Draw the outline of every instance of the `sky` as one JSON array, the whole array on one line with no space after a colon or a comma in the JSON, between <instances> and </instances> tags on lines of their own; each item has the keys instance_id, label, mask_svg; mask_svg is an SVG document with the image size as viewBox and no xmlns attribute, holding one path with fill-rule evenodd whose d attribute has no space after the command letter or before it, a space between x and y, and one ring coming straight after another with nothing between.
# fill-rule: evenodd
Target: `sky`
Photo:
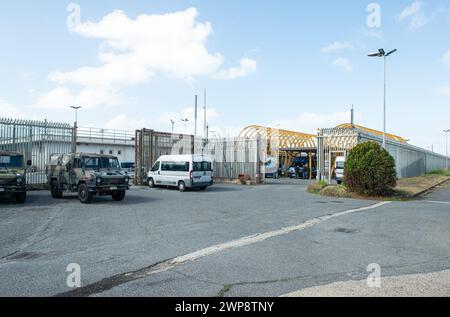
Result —
<instances>
[{"instance_id":1,"label":"sky","mask_svg":"<svg viewBox=\"0 0 450 317\"><path fill-rule=\"evenodd\" d=\"M383 59L370 58L366 55L381 48L399 50L387 58L387 130L421 147L445 154L444 129L450 129L450 0L413 1L409 0L385 1L274 1L266 0L150 1L80 1L26 0L8 1L0 0L0 69L3 75L0 80L0 117L73 122L75 117L72 105L83 106L78 115L79 126L131 130L145 127L162 131L171 131L171 120L175 121L175 131L192 133L194 129L194 95L199 95L199 110L203 105L203 90L207 88L208 122L211 132L219 136L237 135L244 127L255 124L316 134L317 128L331 127L350 121L350 108L354 105L357 124L382 130L383 88ZM203 133L203 115L199 114L198 132ZM190 119L186 125L181 119Z\"/></svg>"}]
</instances>

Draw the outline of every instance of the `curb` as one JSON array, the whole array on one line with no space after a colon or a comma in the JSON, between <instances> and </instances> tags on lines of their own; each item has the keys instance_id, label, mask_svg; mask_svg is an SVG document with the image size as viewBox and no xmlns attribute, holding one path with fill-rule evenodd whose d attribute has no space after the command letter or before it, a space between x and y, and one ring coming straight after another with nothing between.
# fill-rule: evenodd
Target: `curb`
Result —
<instances>
[{"instance_id":1,"label":"curb","mask_svg":"<svg viewBox=\"0 0 450 317\"><path fill-rule=\"evenodd\" d=\"M416 198L432 190L441 185L450 181L450 178L447 178L447 179L440 182L426 189L414 194L409 197L413 198Z\"/></svg>"}]
</instances>

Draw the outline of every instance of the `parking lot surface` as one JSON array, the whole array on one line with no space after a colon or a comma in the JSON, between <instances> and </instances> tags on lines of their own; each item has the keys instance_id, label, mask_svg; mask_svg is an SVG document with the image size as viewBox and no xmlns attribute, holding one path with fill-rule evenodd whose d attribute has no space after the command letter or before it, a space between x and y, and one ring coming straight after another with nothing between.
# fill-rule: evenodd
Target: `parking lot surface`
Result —
<instances>
[{"instance_id":1,"label":"parking lot surface","mask_svg":"<svg viewBox=\"0 0 450 317\"><path fill-rule=\"evenodd\" d=\"M339 281L366 278L368 263L379 263L383 273L389 276L410 273L428 273L450 268L450 232L450 191L446 187L420 201L395 202L371 209L363 209L378 203L371 201L326 198L305 193L307 181L298 180L272 180L265 186L216 185L205 191L190 191L183 193L169 189L132 188L123 202L115 202L109 197L97 197L92 204L83 205L72 195L54 201L48 192L30 192L25 206L0 201L0 296L40 296L71 295L88 296L277 296L308 287ZM68 273L65 268L72 263L80 264L82 288L73 293L66 283Z\"/></svg>"}]
</instances>

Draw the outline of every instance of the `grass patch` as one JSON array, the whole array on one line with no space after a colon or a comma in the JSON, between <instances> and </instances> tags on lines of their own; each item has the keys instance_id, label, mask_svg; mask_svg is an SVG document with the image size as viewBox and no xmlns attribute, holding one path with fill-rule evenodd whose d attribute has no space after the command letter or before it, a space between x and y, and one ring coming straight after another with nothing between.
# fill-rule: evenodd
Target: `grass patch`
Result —
<instances>
[{"instance_id":1,"label":"grass patch","mask_svg":"<svg viewBox=\"0 0 450 317\"><path fill-rule=\"evenodd\" d=\"M321 191L329 185L324 181L318 181L313 183L308 184L307 188L307 192L313 194L320 194Z\"/></svg>"},{"instance_id":2,"label":"grass patch","mask_svg":"<svg viewBox=\"0 0 450 317\"><path fill-rule=\"evenodd\" d=\"M350 193L346 187L342 185L339 185L335 186L328 186L324 188L320 191L320 195L329 197L344 198L352 198L352 193Z\"/></svg>"}]
</instances>

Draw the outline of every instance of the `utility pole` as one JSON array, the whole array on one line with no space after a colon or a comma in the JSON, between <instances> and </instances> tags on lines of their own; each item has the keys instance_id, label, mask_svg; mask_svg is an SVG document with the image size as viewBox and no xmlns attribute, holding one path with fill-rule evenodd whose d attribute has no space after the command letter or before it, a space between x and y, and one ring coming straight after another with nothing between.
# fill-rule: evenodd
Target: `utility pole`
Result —
<instances>
[{"instance_id":1,"label":"utility pole","mask_svg":"<svg viewBox=\"0 0 450 317\"><path fill-rule=\"evenodd\" d=\"M207 91L205 87L204 92L204 136L205 138L209 137L207 135Z\"/></svg>"},{"instance_id":2,"label":"utility pole","mask_svg":"<svg viewBox=\"0 0 450 317\"><path fill-rule=\"evenodd\" d=\"M447 172L449 170L448 161L449 154L448 151L448 134L450 131L450 129L446 130L444 130L444 131L446 138L446 168Z\"/></svg>"},{"instance_id":3,"label":"utility pole","mask_svg":"<svg viewBox=\"0 0 450 317\"><path fill-rule=\"evenodd\" d=\"M198 97L199 96L195 95L195 111L194 109L195 113L195 126L194 137L198 136L197 135L197 129L198 113Z\"/></svg>"},{"instance_id":4,"label":"utility pole","mask_svg":"<svg viewBox=\"0 0 450 317\"><path fill-rule=\"evenodd\" d=\"M82 108L81 106L71 106L69 107L75 110L75 119L74 126L73 130L72 137L71 149L72 153L75 153L77 148L77 138L78 120L78 110Z\"/></svg>"},{"instance_id":5,"label":"utility pole","mask_svg":"<svg viewBox=\"0 0 450 317\"><path fill-rule=\"evenodd\" d=\"M351 125L353 129L354 126L354 105L352 105L351 112Z\"/></svg>"}]
</instances>

